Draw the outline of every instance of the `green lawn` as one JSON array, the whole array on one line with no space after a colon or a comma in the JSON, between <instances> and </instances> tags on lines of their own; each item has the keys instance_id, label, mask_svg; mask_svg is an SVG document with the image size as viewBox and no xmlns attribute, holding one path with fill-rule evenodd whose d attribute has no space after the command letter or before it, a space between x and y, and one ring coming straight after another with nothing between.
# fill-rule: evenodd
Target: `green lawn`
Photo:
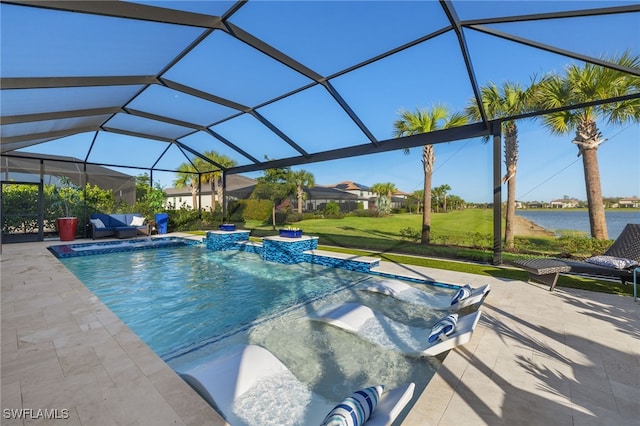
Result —
<instances>
[{"instance_id":1,"label":"green lawn","mask_svg":"<svg viewBox=\"0 0 640 426\"><path fill-rule=\"evenodd\" d=\"M292 225L301 228L306 235L318 236L320 249L345 253L378 257L387 261L517 280L527 280L527 273L518 269L490 265L492 258L492 238L493 222L491 210L470 209L459 212L434 213L432 220L432 244L425 246L401 238L400 231L408 227L418 230L421 225L421 216L409 214L394 215L383 218L355 217L346 217L342 219L315 219L298 222ZM624 286L620 283L573 276L560 276L558 286L627 295L632 295L632 285ZM516 242L528 256L557 253L560 249L556 238L548 237L517 238ZM278 234L270 226L258 221L247 221L242 228L251 230L251 238L258 241L261 237ZM520 253L503 253L504 262L524 256Z\"/></svg>"},{"instance_id":2,"label":"green lawn","mask_svg":"<svg viewBox=\"0 0 640 426\"><path fill-rule=\"evenodd\" d=\"M348 216L341 219L309 219L294 224L306 233L323 235L328 234L369 237L388 238L401 241L400 230L409 227L419 231L421 227L421 215L415 214L396 214L390 216L377 218ZM467 209L467 210L444 213L432 213L432 238L436 239L448 237L463 237L471 232L491 235L493 227L493 215L491 210L483 209ZM258 221L247 221L246 228L267 231L271 230L271 226L262 224Z\"/></svg>"},{"instance_id":3,"label":"green lawn","mask_svg":"<svg viewBox=\"0 0 640 426\"><path fill-rule=\"evenodd\" d=\"M431 244L427 246L421 245L408 238L403 238L402 231L410 227L417 236L421 228L421 215L413 214L400 214L377 218L348 216L341 219L312 219L295 223L305 234L319 236L319 244L387 252L390 251L410 254L482 261L490 261L493 256L493 210L483 209L465 209L467 210L444 213L433 213L432 218ZM548 255L561 251L555 238L543 237L533 239L516 237L516 243L519 254L540 255ZM270 226L258 221L247 221L244 226L252 231L253 236L260 237L277 234Z\"/></svg>"}]
</instances>

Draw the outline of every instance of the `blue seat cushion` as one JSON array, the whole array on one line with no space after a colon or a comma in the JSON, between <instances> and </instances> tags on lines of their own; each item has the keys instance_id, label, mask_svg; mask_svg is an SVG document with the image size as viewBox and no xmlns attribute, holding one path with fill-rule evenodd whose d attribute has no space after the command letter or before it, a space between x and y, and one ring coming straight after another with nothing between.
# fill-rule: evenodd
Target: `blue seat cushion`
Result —
<instances>
[{"instance_id":1,"label":"blue seat cushion","mask_svg":"<svg viewBox=\"0 0 640 426\"><path fill-rule=\"evenodd\" d=\"M111 214L110 216L109 214L110 220L110 227L126 227L130 225L128 224L126 214Z\"/></svg>"},{"instance_id":2,"label":"blue seat cushion","mask_svg":"<svg viewBox=\"0 0 640 426\"><path fill-rule=\"evenodd\" d=\"M104 223L105 227L104 229L110 229L130 227L134 217L143 217L139 214L114 214L94 213L89 217L92 219L100 219Z\"/></svg>"}]
</instances>

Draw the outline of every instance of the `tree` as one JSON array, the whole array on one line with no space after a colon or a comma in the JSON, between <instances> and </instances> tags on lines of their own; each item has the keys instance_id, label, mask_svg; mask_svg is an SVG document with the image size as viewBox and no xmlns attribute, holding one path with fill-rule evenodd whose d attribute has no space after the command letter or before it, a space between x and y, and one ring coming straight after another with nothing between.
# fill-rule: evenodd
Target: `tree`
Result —
<instances>
[{"instance_id":1,"label":"tree","mask_svg":"<svg viewBox=\"0 0 640 426\"><path fill-rule=\"evenodd\" d=\"M135 180L136 190L136 200L142 199L147 193L151 187L149 175L146 173L136 176Z\"/></svg>"},{"instance_id":2,"label":"tree","mask_svg":"<svg viewBox=\"0 0 640 426\"><path fill-rule=\"evenodd\" d=\"M376 183L370 187L370 191L379 195L377 203L378 207L378 211L384 215L388 215L391 210L391 198L393 194L398 191L395 184L388 182L386 183Z\"/></svg>"},{"instance_id":3,"label":"tree","mask_svg":"<svg viewBox=\"0 0 640 426\"><path fill-rule=\"evenodd\" d=\"M415 190L417 191L413 191L410 197L413 199L416 199L417 203L417 213L421 213L421 207L423 206L424 196L424 190Z\"/></svg>"},{"instance_id":4,"label":"tree","mask_svg":"<svg viewBox=\"0 0 640 426\"><path fill-rule=\"evenodd\" d=\"M194 208L198 208L198 176L197 171L193 164L189 163L182 163L178 168L177 174L178 178L174 180L174 185L177 187L184 187L189 186L191 190L192 198L192 204Z\"/></svg>"},{"instance_id":5,"label":"tree","mask_svg":"<svg viewBox=\"0 0 640 426\"><path fill-rule=\"evenodd\" d=\"M306 197L306 194L304 190L305 187L312 188L315 184L315 182L313 174L305 170L299 170L291 173L296 185L297 207L298 213L302 214L303 206L303 201Z\"/></svg>"},{"instance_id":6,"label":"tree","mask_svg":"<svg viewBox=\"0 0 640 426\"><path fill-rule=\"evenodd\" d=\"M267 169L264 172L264 176L257 178L257 182L251 197L255 199L268 199L272 201L272 226L275 231L276 227L276 208L282 201L296 193L296 183L290 168L285 166L285 168Z\"/></svg>"},{"instance_id":7,"label":"tree","mask_svg":"<svg viewBox=\"0 0 640 426\"><path fill-rule=\"evenodd\" d=\"M449 195L448 198L448 203L450 210L461 210L465 207L465 203L463 199L460 197L456 195Z\"/></svg>"},{"instance_id":8,"label":"tree","mask_svg":"<svg viewBox=\"0 0 640 426\"><path fill-rule=\"evenodd\" d=\"M493 83L481 88L481 94L484 110L489 117L494 119L518 115L530 110L532 89L523 89L518 83L506 82L500 87ZM516 195L516 176L518 156L518 131L516 122L512 120L502 121L502 130L504 134L504 146L506 173L502 180L507 186L507 203L505 223L505 246L510 249L514 249L514 230ZM480 109L474 97L466 109L469 118L476 121L481 119ZM531 87L535 88L535 81Z\"/></svg>"},{"instance_id":9,"label":"tree","mask_svg":"<svg viewBox=\"0 0 640 426\"><path fill-rule=\"evenodd\" d=\"M573 143L577 145L578 155L582 156L590 224L591 236L599 240L608 239L607 227L605 218L597 151L604 141L596 120L602 119L611 125L622 125L628 122L640 123L640 99L636 97L625 101L548 114L542 117L542 122L552 134L565 135L574 132ZM573 64L568 66L562 75L555 74L544 80L536 91L536 99L542 108L547 109L636 93L640 87L640 78L617 70L587 63L583 65ZM630 69L640 69L640 56L626 52L617 58L612 58L608 61Z\"/></svg>"},{"instance_id":10,"label":"tree","mask_svg":"<svg viewBox=\"0 0 640 426\"><path fill-rule=\"evenodd\" d=\"M467 121L467 117L463 114L458 113L450 114L447 108L441 105L436 105L431 111L418 109L414 112L410 112L406 110L400 110L400 118L394 122L395 132L395 136L399 137L429 132L442 129L464 125ZM421 240L421 244L428 244L430 240L431 222L431 183L435 160L435 155L433 145L423 145L422 161L424 172L424 195ZM409 150L405 150L406 155Z\"/></svg>"},{"instance_id":11,"label":"tree","mask_svg":"<svg viewBox=\"0 0 640 426\"><path fill-rule=\"evenodd\" d=\"M438 211L441 199L442 201L443 199L443 211L447 212L446 211L446 200L447 192L451 190L450 186L446 184L444 184L432 189L432 196L435 196L436 200L436 211Z\"/></svg>"},{"instance_id":12,"label":"tree","mask_svg":"<svg viewBox=\"0 0 640 426\"><path fill-rule=\"evenodd\" d=\"M222 177L222 168L226 169L236 165L236 161L224 155L222 155L214 151L204 151L202 154L216 164L213 164L198 157L195 161L195 166L201 173L200 177L202 182L208 182L210 186L211 200L211 206L210 208L212 212L216 210L216 199L222 200L223 196Z\"/></svg>"}]
</instances>

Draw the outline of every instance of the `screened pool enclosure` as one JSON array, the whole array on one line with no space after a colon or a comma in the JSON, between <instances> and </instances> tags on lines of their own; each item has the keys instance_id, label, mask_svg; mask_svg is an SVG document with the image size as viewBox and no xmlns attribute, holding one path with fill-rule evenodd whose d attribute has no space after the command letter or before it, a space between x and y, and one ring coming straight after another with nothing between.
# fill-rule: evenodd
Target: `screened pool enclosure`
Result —
<instances>
[{"instance_id":1,"label":"screened pool enclosure","mask_svg":"<svg viewBox=\"0 0 640 426\"><path fill-rule=\"evenodd\" d=\"M492 185L494 216L494 260L501 261L502 122L548 113L542 110L514 116L493 117L484 107L480 87L491 82L511 80L526 83L530 77L561 69L568 63L592 64L639 77L640 71L608 60L623 51L638 54L639 4L625 1L551 2L441 0L437 1L306 2L230 1L1 1L0 68L2 180L15 172L10 165L28 159L39 162L43 155L54 155L75 169L55 173L83 182L96 181L105 167L115 173L108 180L148 173L152 183L161 176L175 173L182 163L192 164L198 174L196 159L219 168L226 175L260 171L269 168L302 165L487 136L492 143ZM443 103L463 107L472 98L479 106L480 119L470 124L395 139L390 130L400 108ZM555 111L639 99L637 88L635 92L595 97L587 103L558 105ZM227 167L205 156L211 150L234 159L235 166ZM42 184L48 172L37 170L34 184ZM39 216L38 207L24 214ZM515 67L504 67L506 61L519 64Z\"/></svg>"}]
</instances>

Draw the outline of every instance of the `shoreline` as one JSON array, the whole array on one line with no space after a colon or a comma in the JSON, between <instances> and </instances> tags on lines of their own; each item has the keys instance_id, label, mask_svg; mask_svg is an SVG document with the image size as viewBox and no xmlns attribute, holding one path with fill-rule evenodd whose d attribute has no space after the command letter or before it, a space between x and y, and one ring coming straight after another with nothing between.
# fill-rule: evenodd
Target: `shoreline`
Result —
<instances>
[{"instance_id":1,"label":"shoreline","mask_svg":"<svg viewBox=\"0 0 640 426\"><path fill-rule=\"evenodd\" d=\"M516 214L514 222L514 235L524 236L531 237L551 237L555 236L555 233L547 229L536 224L530 220Z\"/></svg>"},{"instance_id":2,"label":"shoreline","mask_svg":"<svg viewBox=\"0 0 640 426\"><path fill-rule=\"evenodd\" d=\"M543 229L553 232L554 236L567 235L582 235L588 238L591 234L588 210L576 209L524 210L516 210L516 217L521 217L530 221L534 221L539 227L539 231ZM616 239L628 223L640 223L640 210L623 208L625 209L610 209L605 212L606 225L609 239ZM526 236L533 235L543 236L545 234L541 232L536 232L534 227L532 228L531 224L526 224L524 228L519 228L524 232L531 230L532 233L527 233L521 234Z\"/></svg>"}]
</instances>

